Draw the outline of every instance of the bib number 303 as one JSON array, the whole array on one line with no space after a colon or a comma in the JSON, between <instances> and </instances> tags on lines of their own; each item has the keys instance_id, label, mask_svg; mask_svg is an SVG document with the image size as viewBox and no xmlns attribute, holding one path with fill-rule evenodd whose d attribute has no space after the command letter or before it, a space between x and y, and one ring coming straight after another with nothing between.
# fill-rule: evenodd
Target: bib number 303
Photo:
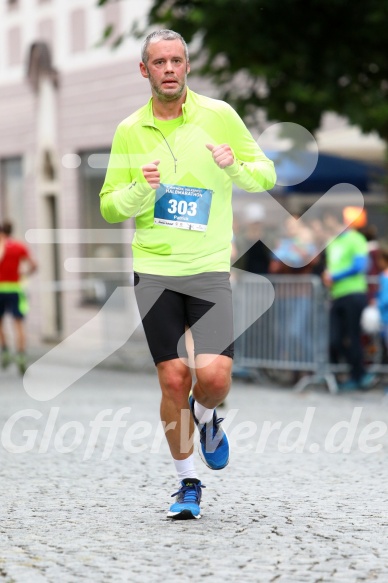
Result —
<instances>
[{"instance_id":1,"label":"bib number 303","mask_svg":"<svg viewBox=\"0 0 388 583\"><path fill-rule=\"evenodd\" d=\"M177 185L161 184L157 190L155 196L154 219L154 223L163 226L189 230L206 231L208 223L213 191L207 189Z\"/></svg>"},{"instance_id":2,"label":"bib number 303","mask_svg":"<svg viewBox=\"0 0 388 583\"><path fill-rule=\"evenodd\" d=\"M169 199L169 206L166 210L171 214L187 215L193 217L197 214L197 206L198 206L196 202L188 202L184 200L177 201L176 199Z\"/></svg>"}]
</instances>

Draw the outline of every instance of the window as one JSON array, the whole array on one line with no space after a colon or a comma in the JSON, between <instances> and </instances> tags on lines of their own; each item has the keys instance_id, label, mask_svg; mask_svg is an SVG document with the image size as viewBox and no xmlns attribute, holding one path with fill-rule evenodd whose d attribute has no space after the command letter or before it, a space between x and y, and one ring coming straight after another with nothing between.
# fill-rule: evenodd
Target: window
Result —
<instances>
[{"instance_id":1,"label":"window","mask_svg":"<svg viewBox=\"0 0 388 583\"><path fill-rule=\"evenodd\" d=\"M82 275L84 282L88 281L90 285L84 285L83 300L88 303L97 303L105 299L107 295L111 294L118 285L128 285L129 279L129 274L124 272L125 258L129 253L127 245L124 249L120 224L109 224L101 217L99 194L104 181L105 173L105 168L99 169L91 168L88 162L89 155L93 152L85 152L81 154L80 179L80 229L105 230L107 234L105 238L100 232L98 237L91 232L89 241L80 245L79 257L86 258L86 268ZM107 264L112 271L102 271ZM110 152L99 152L108 156ZM98 295L101 289L104 297ZM98 265L101 271L95 270Z\"/></svg>"},{"instance_id":2,"label":"window","mask_svg":"<svg viewBox=\"0 0 388 583\"><path fill-rule=\"evenodd\" d=\"M26 228L24 215L23 166L21 157L5 159L0 161L0 216L1 220L6 219L12 221L14 228L14 234L19 237L24 238L25 228Z\"/></svg>"}]
</instances>

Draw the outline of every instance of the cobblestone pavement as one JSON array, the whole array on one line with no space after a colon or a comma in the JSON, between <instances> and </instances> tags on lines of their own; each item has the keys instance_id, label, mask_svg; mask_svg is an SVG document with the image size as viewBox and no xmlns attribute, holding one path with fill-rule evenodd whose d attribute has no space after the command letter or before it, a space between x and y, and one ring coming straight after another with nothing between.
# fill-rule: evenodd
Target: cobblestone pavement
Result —
<instances>
[{"instance_id":1,"label":"cobblestone pavement","mask_svg":"<svg viewBox=\"0 0 388 583\"><path fill-rule=\"evenodd\" d=\"M205 485L201 521L172 522L165 518L176 484L172 463L158 425L159 391L155 375L95 369L58 397L48 402L32 400L24 391L21 380L12 370L0 375L1 447L0 580L8 583L79 582L209 581L299 583L388 581L388 536L387 449L388 397L378 390L363 394L332 395L322 389L296 394L288 389L270 389L235 381L223 411L232 445L231 464L222 472L212 472L197 459L200 476ZM106 422L116 417L117 435L108 426L97 430L98 416ZM59 365L56 373L59 377L64 370ZM117 426L121 415L122 428Z\"/></svg>"}]
</instances>

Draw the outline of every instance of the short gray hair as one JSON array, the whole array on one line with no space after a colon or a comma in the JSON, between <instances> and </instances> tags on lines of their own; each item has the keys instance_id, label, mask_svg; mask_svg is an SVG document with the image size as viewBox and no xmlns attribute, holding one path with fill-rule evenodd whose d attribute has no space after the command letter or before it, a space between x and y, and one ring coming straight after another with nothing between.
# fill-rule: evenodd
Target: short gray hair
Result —
<instances>
[{"instance_id":1,"label":"short gray hair","mask_svg":"<svg viewBox=\"0 0 388 583\"><path fill-rule=\"evenodd\" d=\"M177 39L181 41L184 49L186 60L188 63L189 59L188 47L183 37L178 33L174 31L166 29L155 31L148 35L143 42L141 56L143 64L147 64L148 60L148 47L150 43L154 40L175 40Z\"/></svg>"}]
</instances>

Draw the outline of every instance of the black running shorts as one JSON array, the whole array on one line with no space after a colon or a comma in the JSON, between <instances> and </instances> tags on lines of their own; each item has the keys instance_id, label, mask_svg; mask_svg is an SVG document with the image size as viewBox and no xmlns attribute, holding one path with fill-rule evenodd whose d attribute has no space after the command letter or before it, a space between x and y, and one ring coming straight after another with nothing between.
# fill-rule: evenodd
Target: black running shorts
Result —
<instances>
[{"instance_id":1,"label":"black running shorts","mask_svg":"<svg viewBox=\"0 0 388 583\"><path fill-rule=\"evenodd\" d=\"M20 320L24 318L24 316L20 309L20 294L17 292L0 292L0 319L7 313L11 314L14 318Z\"/></svg>"},{"instance_id":2,"label":"black running shorts","mask_svg":"<svg viewBox=\"0 0 388 583\"><path fill-rule=\"evenodd\" d=\"M234 353L233 340L233 318L232 295L228 272L210 272L189 276L163 276L135 273L135 293L147 340L155 364L178 358L187 358L184 336L186 328L190 327L193 337L195 354L219 354L233 358Z\"/></svg>"}]
</instances>

